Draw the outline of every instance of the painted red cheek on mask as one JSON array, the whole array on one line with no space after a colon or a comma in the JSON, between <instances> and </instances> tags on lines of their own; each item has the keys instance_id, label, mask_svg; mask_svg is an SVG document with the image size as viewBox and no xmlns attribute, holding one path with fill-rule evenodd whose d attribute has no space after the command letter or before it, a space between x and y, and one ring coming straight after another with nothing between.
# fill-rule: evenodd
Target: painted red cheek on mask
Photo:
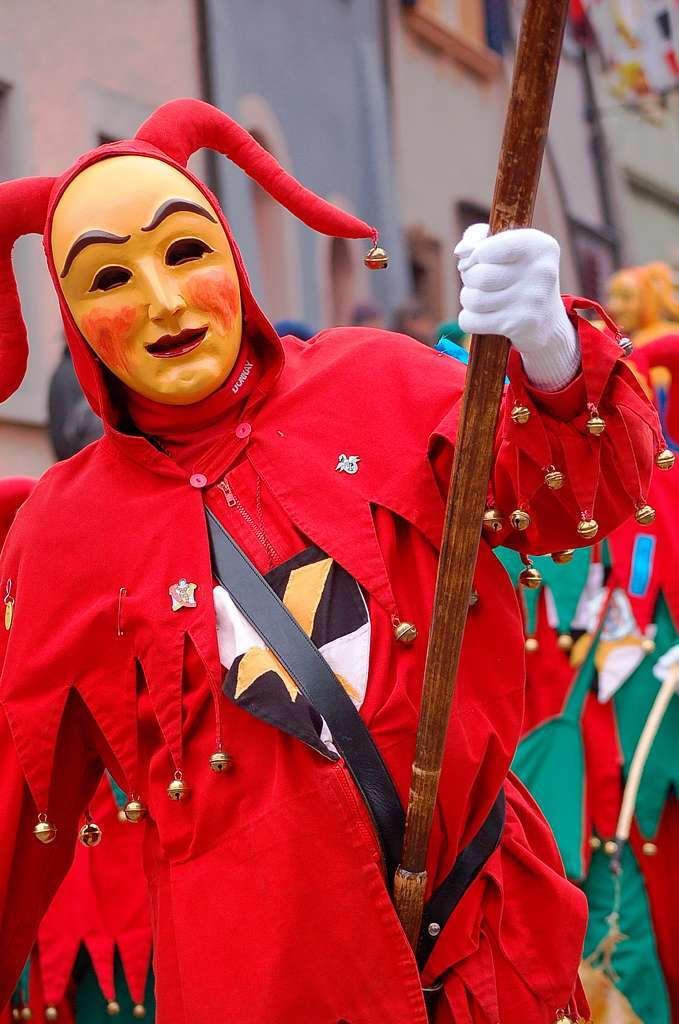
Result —
<instances>
[{"instance_id":1,"label":"painted red cheek on mask","mask_svg":"<svg viewBox=\"0 0 679 1024\"><path fill-rule=\"evenodd\" d=\"M100 307L95 307L83 318L82 329L87 339L105 364L112 368L127 369L127 344L137 316L136 307L126 306L114 311Z\"/></svg>"},{"instance_id":2,"label":"painted red cheek on mask","mask_svg":"<svg viewBox=\"0 0 679 1024\"><path fill-rule=\"evenodd\" d=\"M212 269L194 273L186 282L184 288L184 296L193 307L208 312L215 320L222 333L227 333L232 327L238 312L239 291L237 282L226 270Z\"/></svg>"}]
</instances>

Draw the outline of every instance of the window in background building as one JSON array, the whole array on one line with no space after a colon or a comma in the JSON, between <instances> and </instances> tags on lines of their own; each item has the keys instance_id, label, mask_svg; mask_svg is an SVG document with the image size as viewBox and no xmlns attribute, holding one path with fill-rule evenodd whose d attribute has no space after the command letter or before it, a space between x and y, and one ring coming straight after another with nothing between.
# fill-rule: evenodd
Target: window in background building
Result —
<instances>
[{"instance_id":1,"label":"window in background building","mask_svg":"<svg viewBox=\"0 0 679 1024\"><path fill-rule=\"evenodd\" d=\"M330 273L330 304L331 322L333 326L350 324L352 312L355 300L355 267L349 242L342 238L332 238L329 249Z\"/></svg>"},{"instance_id":2,"label":"window in background building","mask_svg":"<svg viewBox=\"0 0 679 1024\"><path fill-rule=\"evenodd\" d=\"M507 5L507 0L485 0L486 32L487 45L497 53L502 54L509 37L509 21Z\"/></svg>"},{"instance_id":3,"label":"window in background building","mask_svg":"<svg viewBox=\"0 0 679 1024\"><path fill-rule=\"evenodd\" d=\"M485 0L417 0L414 4L406 6L415 7L418 12L432 17L448 28L460 31L475 41L482 44L486 42L486 23Z\"/></svg>"},{"instance_id":4,"label":"window in background building","mask_svg":"<svg viewBox=\"0 0 679 1024\"><path fill-rule=\"evenodd\" d=\"M456 204L453 221L453 226L457 237L461 237L469 226L476 223L488 223L490 215L489 208L473 202L461 201Z\"/></svg>"},{"instance_id":5,"label":"window in background building","mask_svg":"<svg viewBox=\"0 0 679 1024\"><path fill-rule=\"evenodd\" d=\"M251 181L250 187L259 264L262 294L261 298L267 315L274 321L288 317L291 309L288 264L284 218L286 214L282 206L255 182ZM253 131L253 135L264 148L276 155L261 134Z\"/></svg>"},{"instance_id":6,"label":"window in background building","mask_svg":"<svg viewBox=\"0 0 679 1024\"><path fill-rule=\"evenodd\" d=\"M420 227L411 227L406 233L414 294L417 305L434 319L439 321L442 317L443 275L442 260L442 249L440 241L428 235Z\"/></svg>"},{"instance_id":7,"label":"window in background building","mask_svg":"<svg viewBox=\"0 0 679 1024\"><path fill-rule=\"evenodd\" d=\"M479 77L489 79L500 73L502 64L498 54L502 47L490 49L489 34L490 24L487 20L487 15L495 12L495 7L499 0L402 0L402 5L408 26L413 35L427 45ZM496 36L497 30L497 18L493 19L493 28Z\"/></svg>"}]
</instances>

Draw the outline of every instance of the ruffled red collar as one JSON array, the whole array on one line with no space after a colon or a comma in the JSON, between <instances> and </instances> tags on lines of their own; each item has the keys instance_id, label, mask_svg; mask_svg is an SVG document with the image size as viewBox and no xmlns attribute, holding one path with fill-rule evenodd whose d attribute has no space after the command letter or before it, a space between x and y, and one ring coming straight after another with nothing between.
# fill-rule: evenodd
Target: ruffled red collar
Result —
<instances>
[{"instance_id":1,"label":"ruffled red collar","mask_svg":"<svg viewBox=\"0 0 679 1024\"><path fill-rule=\"evenodd\" d=\"M194 404L182 406L164 404L144 397L125 387L125 396L128 412L136 428L145 435L161 442L179 462L183 462L180 454L190 451L195 455L198 449L212 442L233 425L245 401L252 393L261 375L261 364L249 342L244 340L233 370L223 385L208 397Z\"/></svg>"}]
</instances>

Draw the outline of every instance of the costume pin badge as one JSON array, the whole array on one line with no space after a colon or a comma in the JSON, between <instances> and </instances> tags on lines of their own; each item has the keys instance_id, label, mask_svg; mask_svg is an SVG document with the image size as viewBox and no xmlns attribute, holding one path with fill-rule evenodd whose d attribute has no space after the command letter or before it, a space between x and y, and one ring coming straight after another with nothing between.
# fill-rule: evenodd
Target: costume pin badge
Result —
<instances>
[{"instance_id":1,"label":"costume pin badge","mask_svg":"<svg viewBox=\"0 0 679 1024\"><path fill-rule=\"evenodd\" d=\"M197 606L195 595L197 587L196 583L191 583L182 577L178 582L169 587L169 592L172 602L172 611L175 612L183 608L192 608Z\"/></svg>"},{"instance_id":2,"label":"costume pin badge","mask_svg":"<svg viewBox=\"0 0 679 1024\"><path fill-rule=\"evenodd\" d=\"M14 598L11 593L12 589L12 580L8 579L6 587L6 591L4 599L5 611L4 621L6 630L9 631L11 627L13 619Z\"/></svg>"},{"instance_id":3,"label":"costume pin badge","mask_svg":"<svg viewBox=\"0 0 679 1024\"><path fill-rule=\"evenodd\" d=\"M356 474L359 469L360 456L354 455L347 456L346 454L339 454L338 463L336 467L336 472L344 472L350 475Z\"/></svg>"}]
</instances>

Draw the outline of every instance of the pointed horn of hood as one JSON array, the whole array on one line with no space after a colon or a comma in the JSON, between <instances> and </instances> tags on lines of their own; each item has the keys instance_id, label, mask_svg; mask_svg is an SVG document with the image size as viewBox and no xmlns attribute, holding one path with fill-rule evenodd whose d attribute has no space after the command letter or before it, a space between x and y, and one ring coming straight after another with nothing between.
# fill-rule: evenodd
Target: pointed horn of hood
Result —
<instances>
[{"instance_id":1,"label":"pointed horn of hood","mask_svg":"<svg viewBox=\"0 0 679 1024\"><path fill-rule=\"evenodd\" d=\"M178 99L167 103L157 109L138 130L136 138L155 146L184 167L191 155L202 148L210 148L228 157L282 205L312 229L331 236L349 238L369 238L376 244L378 234L375 228L329 203L300 184L294 177L284 170L275 158L255 140L249 132L220 110L203 101L192 99Z\"/></svg>"},{"instance_id":2,"label":"pointed horn of hood","mask_svg":"<svg viewBox=\"0 0 679 1024\"><path fill-rule=\"evenodd\" d=\"M32 233L43 234L49 198L55 178L37 177L0 183L0 401L4 401L14 393L20 385L25 374L28 357L28 340L12 264L12 249L17 239L23 235Z\"/></svg>"}]
</instances>

